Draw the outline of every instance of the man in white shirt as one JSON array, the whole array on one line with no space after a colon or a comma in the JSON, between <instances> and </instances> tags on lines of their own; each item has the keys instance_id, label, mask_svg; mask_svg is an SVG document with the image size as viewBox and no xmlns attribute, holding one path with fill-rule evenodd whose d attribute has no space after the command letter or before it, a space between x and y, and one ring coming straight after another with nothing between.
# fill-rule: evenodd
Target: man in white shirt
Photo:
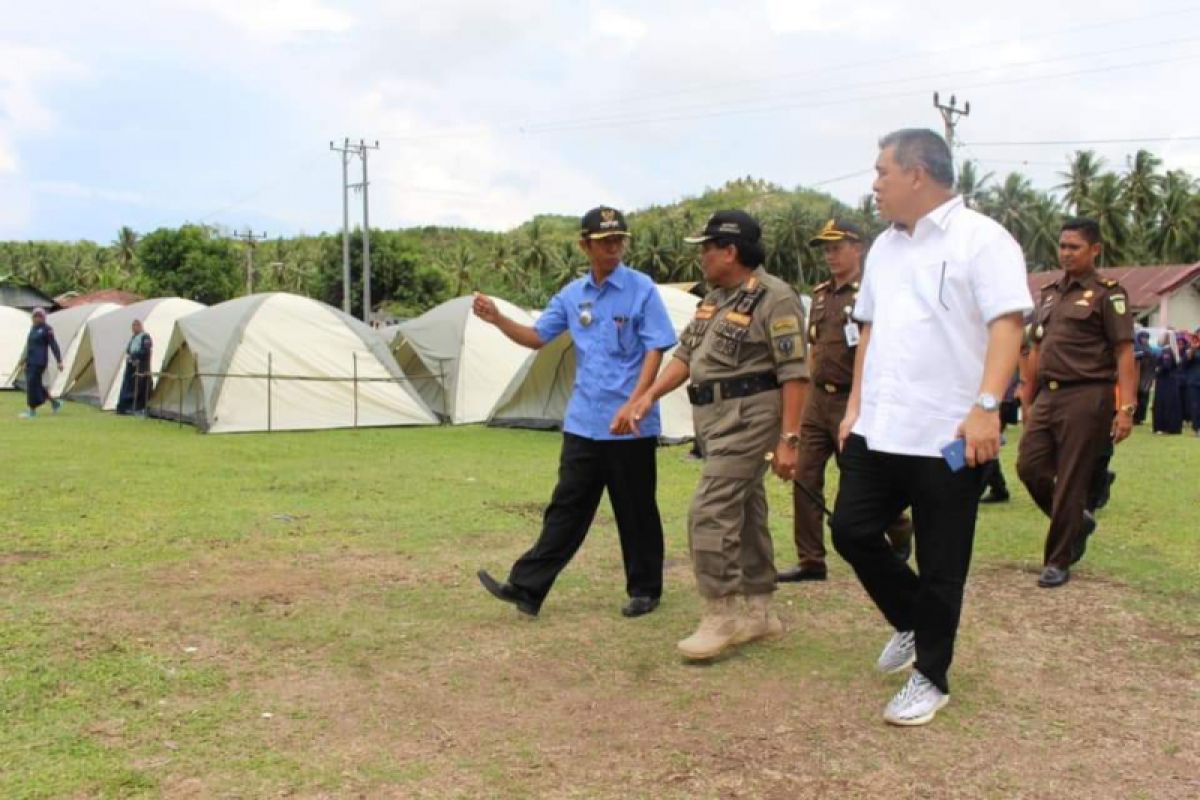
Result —
<instances>
[{"instance_id":1,"label":"man in white shirt","mask_svg":"<svg viewBox=\"0 0 1200 800\"><path fill-rule=\"evenodd\" d=\"M832 524L834 548L851 564L864 587L895 631L876 664L880 672L901 672L916 664L906 685L885 708L884 720L897 725L927 724L950 699L947 680L973 541L984 464L998 457L1000 443L999 401L1018 362L1024 313L1032 308L1021 247L999 224L967 208L953 190L952 156L943 138L928 130L904 129L882 138L873 187L880 214L893 224L872 245L853 316L862 326L847 412L839 431L841 481ZM893 556L883 535L889 524L910 504L915 525L917 572ZM961 465L951 465L956 454L942 455L947 446L960 448Z\"/></svg>"}]
</instances>

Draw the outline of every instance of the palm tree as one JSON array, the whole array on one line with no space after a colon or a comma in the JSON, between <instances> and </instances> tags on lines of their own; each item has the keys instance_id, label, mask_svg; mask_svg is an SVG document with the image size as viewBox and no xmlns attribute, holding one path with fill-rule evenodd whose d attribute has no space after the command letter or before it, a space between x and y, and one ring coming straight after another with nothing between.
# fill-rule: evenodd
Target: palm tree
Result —
<instances>
[{"instance_id":1,"label":"palm tree","mask_svg":"<svg viewBox=\"0 0 1200 800\"><path fill-rule=\"evenodd\" d=\"M968 160L962 163L956 183L956 190L963 198L967 206L974 208L978 206L986 190L987 183L993 178L994 173L990 172L980 176L976 161Z\"/></svg>"},{"instance_id":2,"label":"palm tree","mask_svg":"<svg viewBox=\"0 0 1200 800\"><path fill-rule=\"evenodd\" d=\"M454 297L461 297L467 286L471 284L471 274L475 265L475 258L473 253L468 249L464 243L461 243L451 251L440 265L444 271L455 277L455 284Z\"/></svg>"},{"instance_id":3,"label":"palm tree","mask_svg":"<svg viewBox=\"0 0 1200 800\"><path fill-rule=\"evenodd\" d=\"M1057 250L1059 233L1063 218L1059 202L1051 195L1038 192L1026 212L1027 230L1023 248L1030 271L1042 271L1055 268L1057 262Z\"/></svg>"},{"instance_id":4,"label":"palm tree","mask_svg":"<svg viewBox=\"0 0 1200 800\"><path fill-rule=\"evenodd\" d=\"M1029 179L1018 173L1009 173L1002 185L994 186L986 192L982 199L980 210L1001 224L1017 240L1024 243L1030 228L1030 208L1036 198Z\"/></svg>"},{"instance_id":5,"label":"palm tree","mask_svg":"<svg viewBox=\"0 0 1200 800\"><path fill-rule=\"evenodd\" d=\"M1104 161L1091 150L1079 150L1068 162L1068 171L1058 173L1066 181L1057 187L1064 190L1064 205L1076 215L1082 213L1081 209L1090 194L1093 185L1099 177Z\"/></svg>"},{"instance_id":6,"label":"palm tree","mask_svg":"<svg viewBox=\"0 0 1200 800\"><path fill-rule=\"evenodd\" d=\"M1091 187L1088 194L1078 212L1095 219L1100 225L1103 247L1100 259L1100 266L1110 266L1124 263L1130 241L1130 233L1128 217L1128 208L1120 179L1114 173L1104 173Z\"/></svg>"},{"instance_id":7,"label":"palm tree","mask_svg":"<svg viewBox=\"0 0 1200 800\"><path fill-rule=\"evenodd\" d=\"M1122 189L1124 193L1125 201L1132 213L1134 226L1141 232L1149 227L1160 203L1163 184L1163 177L1156 172L1162 163L1161 159L1144 149L1140 149L1131 157L1126 157L1127 169L1122 181Z\"/></svg>"},{"instance_id":8,"label":"palm tree","mask_svg":"<svg viewBox=\"0 0 1200 800\"><path fill-rule=\"evenodd\" d=\"M1153 229L1149 242L1151 250L1160 263L1191 263L1200 256L1200 192L1195 182L1187 173L1180 170L1167 171L1164 183L1158 223Z\"/></svg>"},{"instance_id":9,"label":"palm tree","mask_svg":"<svg viewBox=\"0 0 1200 800\"><path fill-rule=\"evenodd\" d=\"M806 274L804 261L815 262L808 250L807 242L814 232L819 229L821 222L800 202L794 200L767 219L767 266L769 271L791 284L798 286L810 285L811 275Z\"/></svg>"},{"instance_id":10,"label":"palm tree","mask_svg":"<svg viewBox=\"0 0 1200 800\"><path fill-rule=\"evenodd\" d=\"M119 229L117 237L112 244L112 248L123 271L127 274L132 274L134 270L134 263L136 259L136 249L138 241L138 235L129 226L124 226Z\"/></svg>"}]
</instances>

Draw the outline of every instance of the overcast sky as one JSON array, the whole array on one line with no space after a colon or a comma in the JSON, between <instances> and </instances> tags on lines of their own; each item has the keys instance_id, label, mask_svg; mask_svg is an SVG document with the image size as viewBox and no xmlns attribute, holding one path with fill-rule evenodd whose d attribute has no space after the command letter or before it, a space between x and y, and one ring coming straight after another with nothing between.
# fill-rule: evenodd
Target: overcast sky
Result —
<instances>
[{"instance_id":1,"label":"overcast sky","mask_svg":"<svg viewBox=\"0 0 1200 800\"><path fill-rule=\"evenodd\" d=\"M601 201L630 209L674 200L743 175L822 188L851 203L868 191L878 135L902 126L942 127L930 101L933 90L971 100L971 115L960 122L958 158L974 158L997 176L1018 168L1049 189L1074 148L1090 145L1118 167L1139 143L1076 145L1079 140L1142 139L1171 166L1200 172L1200 3L1177 0L1131 4L1122 0L908 2L803 0L546 2L455 0L422 3L315 0L125 0L109 4L68 0L42 4L4 0L0 39L0 239L112 239L121 224L143 232L188 221L264 230L272 236L337 230L341 223L340 161L328 141L348 137L380 141L370 156L371 224L380 227L447 224L506 230L538 212L576 214Z\"/></svg>"}]
</instances>

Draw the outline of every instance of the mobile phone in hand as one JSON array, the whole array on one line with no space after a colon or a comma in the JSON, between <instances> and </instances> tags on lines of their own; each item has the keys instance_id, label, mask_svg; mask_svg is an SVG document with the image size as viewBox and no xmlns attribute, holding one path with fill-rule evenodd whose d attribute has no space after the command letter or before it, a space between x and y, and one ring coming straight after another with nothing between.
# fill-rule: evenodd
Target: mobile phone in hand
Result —
<instances>
[{"instance_id":1,"label":"mobile phone in hand","mask_svg":"<svg viewBox=\"0 0 1200 800\"><path fill-rule=\"evenodd\" d=\"M965 440L960 438L955 440L941 449L942 456L952 472L958 472L966 466L965 447Z\"/></svg>"}]
</instances>

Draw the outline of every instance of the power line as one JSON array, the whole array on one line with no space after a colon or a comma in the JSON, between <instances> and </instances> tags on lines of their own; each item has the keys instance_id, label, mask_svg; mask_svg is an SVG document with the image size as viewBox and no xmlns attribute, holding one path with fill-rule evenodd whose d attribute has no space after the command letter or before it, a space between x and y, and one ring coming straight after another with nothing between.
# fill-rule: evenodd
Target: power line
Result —
<instances>
[{"instance_id":1,"label":"power line","mask_svg":"<svg viewBox=\"0 0 1200 800\"><path fill-rule=\"evenodd\" d=\"M1166 136L1131 138L1097 139L1083 140L1042 140L1020 141L998 141L970 142L970 146L977 147L1000 146L1063 146L1086 145L1115 144L1150 143L1181 141L1195 141L1200 140L1200 135L1186 135L1182 136Z\"/></svg>"},{"instance_id":2,"label":"power line","mask_svg":"<svg viewBox=\"0 0 1200 800\"><path fill-rule=\"evenodd\" d=\"M266 240L267 236L266 232L259 234L255 234L252 229L248 228L245 232L232 231L231 237L240 239L247 244L246 253L246 291L247 295L253 294L253 261L254 251L258 241Z\"/></svg>"},{"instance_id":3,"label":"power line","mask_svg":"<svg viewBox=\"0 0 1200 800\"><path fill-rule=\"evenodd\" d=\"M347 136L340 147L331 141L329 145L330 151L339 152L342 157L343 227L343 312L350 314L350 271L348 193L351 188L362 191L363 206L362 211L363 239L362 275L363 295L363 321L369 324L371 312L371 282L370 259L368 154L370 150L379 150L378 140L371 145L361 138L357 143L352 143ZM356 156L362 161L362 180L358 183L350 185L348 177L348 166L351 156Z\"/></svg>"}]
</instances>

